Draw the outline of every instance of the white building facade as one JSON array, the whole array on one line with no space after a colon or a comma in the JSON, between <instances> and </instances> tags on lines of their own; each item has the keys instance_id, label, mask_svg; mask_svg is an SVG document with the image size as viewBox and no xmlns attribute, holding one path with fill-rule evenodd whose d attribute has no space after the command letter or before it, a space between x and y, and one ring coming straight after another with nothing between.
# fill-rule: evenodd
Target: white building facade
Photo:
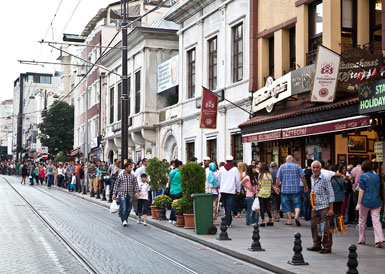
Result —
<instances>
[{"instance_id":1,"label":"white building facade","mask_svg":"<svg viewBox=\"0 0 385 274\"><path fill-rule=\"evenodd\" d=\"M0 119L1 123L0 124L0 145L2 148L2 154L11 155L12 153L12 130L13 122L12 124L13 108L13 101L14 100L10 99L9 100L5 100L1 102L0 103ZM5 152L5 149L3 152L3 148L7 148Z\"/></svg>"}]
</instances>

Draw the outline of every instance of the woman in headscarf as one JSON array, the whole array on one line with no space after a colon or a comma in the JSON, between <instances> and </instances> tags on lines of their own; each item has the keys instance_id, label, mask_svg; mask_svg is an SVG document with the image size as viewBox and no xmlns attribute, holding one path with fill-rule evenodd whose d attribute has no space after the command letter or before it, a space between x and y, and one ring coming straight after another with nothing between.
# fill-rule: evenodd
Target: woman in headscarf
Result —
<instances>
[{"instance_id":1,"label":"woman in headscarf","mask_svg":"<svg viewBox=\"0 0 385 274\"><path fill-rule=\"evenodd\" d=\"M208 167L208 172L206 180L206 193L210 193L216 195L216 198L213 203L213 209L214 219L216 219L218 210L217 211L218 199L218 186L217 182L218 174L216 164L213 162L211 162Z\"/></svg>"}]
</instances>

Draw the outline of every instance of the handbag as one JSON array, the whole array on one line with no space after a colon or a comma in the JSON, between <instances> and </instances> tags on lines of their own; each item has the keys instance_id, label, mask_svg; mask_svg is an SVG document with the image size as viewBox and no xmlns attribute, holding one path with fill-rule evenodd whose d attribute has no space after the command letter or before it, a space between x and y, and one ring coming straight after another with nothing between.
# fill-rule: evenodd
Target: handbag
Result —
<instances>
[{"instance_id":1,"label":"handbag","mask_svg":"<svg viewBox=\"0 0 385 274\"><path fill-rule=\"evenodd\" d=\"M373 181L371 179L369 175L365 173L365 174L369 179L371 183L377 194L381 204L381 212L385 211L384 210L384 205L383 200L382 200L378 190L376 188ZM380 190L381 188L381 182L380 184Z\"/></svg>"},{"instance_id":2,"label":"handbag","mask_svg":"<svg viewBox=\"0 0 385 274\"><path fill-rule=\"evenodd\" d=\"M260 205L258 197L255 197L255 198L252 205L252 210L258 212L260 209Z\"/></svg>"},{"instance_id":3,"label":"handbag","mask_svg":"<svg viewBox=\"0 0 385 274\"><path fill-rule=\"evenodd\" d=\"M118 205L116 200L113 200L110 206L109 212L112 213L116 213L120 210L119 209L120 206Z\"/></svg>"}]
</instances>

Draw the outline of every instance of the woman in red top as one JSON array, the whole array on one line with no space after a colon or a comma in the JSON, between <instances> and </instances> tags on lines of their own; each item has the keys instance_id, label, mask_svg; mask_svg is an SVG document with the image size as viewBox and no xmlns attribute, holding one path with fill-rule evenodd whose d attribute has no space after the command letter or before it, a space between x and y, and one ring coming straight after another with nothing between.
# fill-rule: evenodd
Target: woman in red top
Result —
<instances>
[{"instance_id":1,"label":"woman in red top","mask_svg":"<svg viewBox=\"0 0 385 274\"><path fill-rule=\"evenodd\" d=\"M45 171L43 166L41 165L39 168L39 175L40 183L42 184L44 183Z\"/></svg>"}]
</instances>

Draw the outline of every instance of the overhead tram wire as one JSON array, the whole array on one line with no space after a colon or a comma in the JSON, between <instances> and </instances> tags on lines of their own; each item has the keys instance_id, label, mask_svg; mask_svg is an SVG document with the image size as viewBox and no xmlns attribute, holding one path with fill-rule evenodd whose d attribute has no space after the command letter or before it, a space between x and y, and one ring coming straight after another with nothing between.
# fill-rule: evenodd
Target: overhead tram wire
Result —
<instances>
[{"instance_id":1,"label":"overhead tram wire","mask_svg":"<svg viewBox=\"0 0 385 274\"><path fill-rule=\"evenodd\" d=\"M82 78L71 90L71 91L60 100L56 101L56 105L57 104L64 101L69 95L73 93L76 88L80 85L85 78L86 78L93 68L106 54L107 49L111 46L112 43L120 32L122 28L121 26L117 31L117 32L114 36L110 41L105 49L100 56L91 67L85 74ZM156 6L144 14L135 19L126 25L126 27L127 27L134 24L135 23L139 20L158 9L169 1L170 0L165 0L161 2ZM51 105L52 108L55 105Z\"/></svg>"}]
</instances>

